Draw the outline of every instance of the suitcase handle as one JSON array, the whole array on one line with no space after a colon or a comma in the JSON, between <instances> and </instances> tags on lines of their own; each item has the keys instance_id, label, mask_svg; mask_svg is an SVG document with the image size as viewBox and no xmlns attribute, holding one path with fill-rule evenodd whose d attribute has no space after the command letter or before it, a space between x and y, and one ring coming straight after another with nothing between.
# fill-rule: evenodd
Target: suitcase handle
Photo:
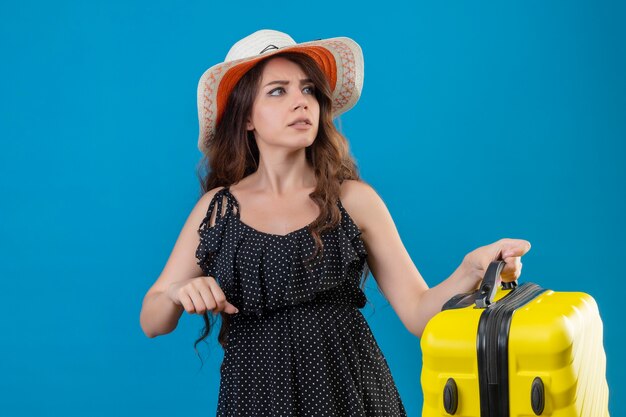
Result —
<instances>
[{"instance_id":1,"label":"suitcase handle","mask_svg":"<svg viewBox=\"0 0 626 417\"><path fill-rule=\"evenodd\" d=\"M477 308L485 308L492 304L497 290L496 285L497 280L506 263L502 260L498 260L490 263L478 289L472 292L455 295L443 305L442 310L462 308L475 304ZM517 287L517 281L506 282L502 283L502 289L512 289Z\"/></svg>"},{"instance_id":2,"label":"suitcase handle","mask_svg":"<svg viewBox=\"0 0 626 417\"><path fill-rule=\"evenodd\" d=\"M478 290L478 293L475 302L477 308L485 308L492 304L496 293L496 282L506 263L502 260L498 260L490 263L489 267L488 267L484 277ZM503 289L511 289L517 287L517 280L510 283L503 283L502 285Z\"/></svg>"}]
</instances>

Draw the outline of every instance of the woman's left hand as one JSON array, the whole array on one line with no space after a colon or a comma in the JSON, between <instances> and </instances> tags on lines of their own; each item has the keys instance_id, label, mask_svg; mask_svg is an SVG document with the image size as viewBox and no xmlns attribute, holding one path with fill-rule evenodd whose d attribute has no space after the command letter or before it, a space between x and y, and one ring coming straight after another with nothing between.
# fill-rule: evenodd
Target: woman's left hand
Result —
<instances>
[{"instance_id":1,"label":"woman's left hand","mask_svg":"<svg viewBox=\"0 0 626 417\"><path fill-rule=\"evenodd\" d=\"M476 285L478 285L484 276L487 268L491 262L502 259L505 263L500 275L503 281L507 282L516 280L520 277L522 266L521 257L529 251L531 247L530 242L520 239L512 239L504 238L489 245L481 247L467 254L463 261L469 269L469 274L477 280Z\"/></svg>"}]
</instances>

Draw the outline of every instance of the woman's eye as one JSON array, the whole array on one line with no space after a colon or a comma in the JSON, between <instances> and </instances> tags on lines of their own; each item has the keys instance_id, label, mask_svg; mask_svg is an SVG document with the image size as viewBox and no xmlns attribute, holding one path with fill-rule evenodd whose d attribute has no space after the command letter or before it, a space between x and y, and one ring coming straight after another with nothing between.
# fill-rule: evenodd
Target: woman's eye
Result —
<instances>
[{"instance_id":1,"label":"woman's eye","mask_svg":"<svg viewBox=\"0 0 626 417\"><path fill-rule=\"evenodd\" d=\"M277 88L272 90L267 94L272 95L276 96L275 95L277 94L273 94L278 91L283 91L285 90L281 87L279 87Z\"/></svg>"},{"instance_id":2,"label":"woman's eye","mask_svg":"<svg viewBox=\"0 0 626 417\"><path fill-rule=\"evenodd\" d=\"M275 96L281 95L285 91L283 87L278 87L268 92L268 95ZM311 85L312 86L307 86L303 88L304 93L313 95L315 92L315 86ZM281 94L276 94L277 92L281 92Z\"/></svg>"}]
</instances>

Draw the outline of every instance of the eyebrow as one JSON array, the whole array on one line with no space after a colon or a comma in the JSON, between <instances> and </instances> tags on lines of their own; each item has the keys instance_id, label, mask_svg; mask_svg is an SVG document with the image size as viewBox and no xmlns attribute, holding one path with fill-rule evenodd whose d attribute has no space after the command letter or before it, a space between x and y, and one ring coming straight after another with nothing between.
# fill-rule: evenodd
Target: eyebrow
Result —
<instances>
[{"instance_id":1,"label":"eyebrow","mask_svg":"<svg viewBox=\"0 0 626 417\"><path fill-rule=\"evenodd\" d=\"M264 88L268 86L276 84L283 85L287 85L291 82L284 80L276 80L267 83L262 87ZM300 80L300 84L313 83L312 79L306 78L308 79L302 79Z\"/></svg>"}]
</instances>

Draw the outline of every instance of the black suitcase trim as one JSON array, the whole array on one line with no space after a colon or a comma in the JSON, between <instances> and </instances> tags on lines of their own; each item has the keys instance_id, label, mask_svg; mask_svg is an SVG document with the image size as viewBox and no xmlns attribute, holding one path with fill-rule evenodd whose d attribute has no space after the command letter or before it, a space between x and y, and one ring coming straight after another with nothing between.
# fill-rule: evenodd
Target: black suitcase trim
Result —
<instances>
[{"instance_id":1,"label":"black suitcase trim","mask_svg":"<svg viewBox=\"0 0 626 417\"><path fill-rule=\"evenodd\" d=\"M481 417L509 417L508 351L508 339L513 313L517 310L547 290L533 283L525 283L510 291L507 295L498 301L487 306L481 315L478 327L477 338L477 348Z\"/></svg>"}]
</instances>

